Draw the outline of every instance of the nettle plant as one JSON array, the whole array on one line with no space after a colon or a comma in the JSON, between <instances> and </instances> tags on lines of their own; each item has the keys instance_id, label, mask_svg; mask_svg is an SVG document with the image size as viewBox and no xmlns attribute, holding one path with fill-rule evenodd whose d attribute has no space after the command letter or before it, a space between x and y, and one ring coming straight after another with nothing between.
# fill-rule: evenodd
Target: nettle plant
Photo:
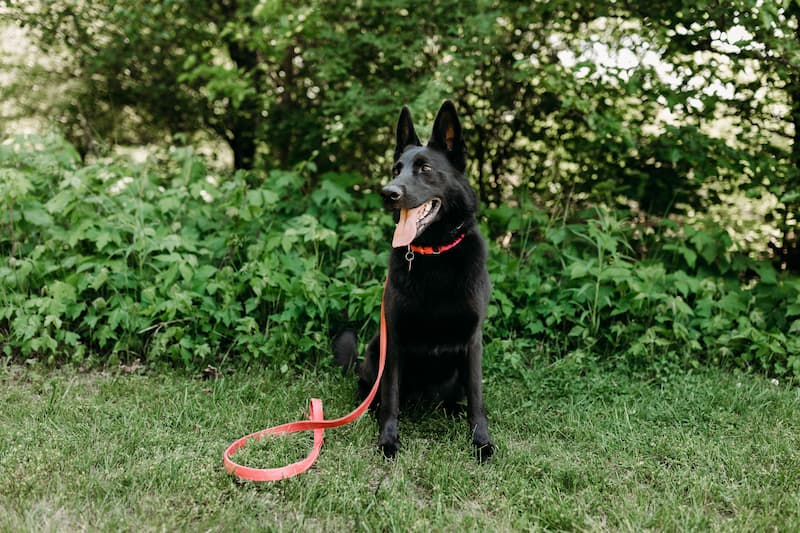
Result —
<instances>
[{"instance_id":1,"label":"nettle plant","mask_svg":"<svg viewBox=\"0 0 800 533\"><path fill-rule=\"evenodd\" d=\"M578 214L571 222L557 223L545 214L529 208L515 212L488 212L490 222L504 228L509 253L496 253L490 266L494 287L494 305L490 311L489 334L492 338L515 338L552 357L586 353L619 367L664 378L673 372L706 364L722 365L777 374L800 375L800 278L778 273L769 261L756 259L735 250L727 231L717 226L691 227L663 219L653 226L632 224L623 214L595 208ZM511 366L525 366L525 360L510 350ZM501 358L499 367L509 363Z\"/></svg>"},{"instance_id":2,"label":"nettle plant","mask_svg":"<svg viewBox=\"0 0 800 533\"><path fill-rule=\"evenodd\" d=\"M294 363L328 358L331 333L346 325L360 330L362 340L376 326L392 222L375 195L358 186L364 179L351 174L319 174L312 164L260 176L242 171L227 175L214 174L190 147L174 148L139 165L117 158L82 165L74 149L58 137L18 137L0 145L0 333L3 353L16 359L109 366L139 358L151 366L170 366L196 371L210 364L268 364L287 369ZM784 375L800 375L800 279L776 271L771 263L737 251L726 231L718 226L688 226L667 220L635 225L626 213L593 208L562 220L522 200L517 207L506 206L484 211L484 232L491 237L489 269L494 287L486 329L487 365L492 372L522 374L535 362L568 358L587 364L600 361L663 378L674 372L708 363Z\"/></svg>"},{"instance_id":3,"label":"nettle plant","mask_svg":"<svg viewBox=\"0 0 800 533\"><path fill-rule=\"evenodd\" d=\"M19 138L2 145L0 244L0 326L6 355L23 358L108 364L140 358L151 363L197 369L211 363L264 360L284 365L328 349L331 324L343 323L345 315L358 324L376 320L382 279L373 270L382 270L385 260L378 220L380 209L354 210L358 194L351 189L353 176L326 174L312 194L301 194L309 169L271 173L262 180L244 172L214 177L190 148L177 148L142 165L112 160L83 166L70 146L55 138Z\"/></svg>"}]
</instances>

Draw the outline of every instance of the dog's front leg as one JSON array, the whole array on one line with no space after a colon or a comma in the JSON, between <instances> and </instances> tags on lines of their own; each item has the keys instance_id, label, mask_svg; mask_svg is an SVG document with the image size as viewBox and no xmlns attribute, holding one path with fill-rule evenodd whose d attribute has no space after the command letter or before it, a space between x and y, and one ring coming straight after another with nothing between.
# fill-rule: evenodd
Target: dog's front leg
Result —
<instances>
[{"instance_id":1,"label":"dog's front leg","mask_svg":"<svg viewBox=\"0 0 800 533\"><path fill-rule=\"evenodd\" d=\"M488 422L482 394L482 334L479 330L471 339L466 363L462 378L467 394L467 402L468 418L473 439L476 455L480 462L488 461L494 453L494 446L490 438L488 428Z\"/></svg>"},{"instance_id":2,"label":"dog's front leg","mask_svg":"<svg viewBox=\"0 0 800 533\"><path fill-rule=\"evenodd\" d=\"M397 454L400 445L399 441L398 424L400 396L399 386L400 380L400 371L397 350L389 345L387 349L387 359L381 385L381 403L379 413L379 426L380 432L378 446L386 458L393 458Z\"/></svg>"}]
</instances>

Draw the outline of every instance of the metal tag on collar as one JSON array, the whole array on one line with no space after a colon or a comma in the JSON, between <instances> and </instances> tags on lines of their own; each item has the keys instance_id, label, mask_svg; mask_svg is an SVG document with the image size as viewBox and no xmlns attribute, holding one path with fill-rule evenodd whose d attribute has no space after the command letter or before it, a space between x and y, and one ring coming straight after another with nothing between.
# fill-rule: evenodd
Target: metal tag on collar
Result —
<instances>
[{"instance_id":1,"label":"metal tag on collar","mask_svg":"<svg viewBox=\"0 0 800 533\"><path fill-rule=\"evenodd\" d=\"M408 271L410 272L412 264L412 260L413 261L415 257L415 253L414 253L409 244L407 251L406 255L405 253L405 258L408 263Z\"/></svg>"}]
</instances>

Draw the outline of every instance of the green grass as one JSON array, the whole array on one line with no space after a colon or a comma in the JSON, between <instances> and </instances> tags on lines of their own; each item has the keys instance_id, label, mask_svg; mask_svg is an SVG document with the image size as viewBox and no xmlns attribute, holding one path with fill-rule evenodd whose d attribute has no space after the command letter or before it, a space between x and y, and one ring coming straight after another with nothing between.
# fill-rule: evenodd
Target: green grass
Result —
<instances>
[{"instance_id":1,"label":"green grass","mask_svg":"<svg viewBox=\"0 0 800 533\"><path fill-rule=\"evenodd\" d=\"M270 484L240 483L224 473L221 451L241 434L305 416L308 396L322 397L329 417L342 415L353 407L354 381L333 371L314 370L293 374L239 372L210 382L177 375L82 374L66 370L40 372L5 365L0 373L0 531L40 530L364 530L475 531L540 530L796 530L800 523L800 394L796 388L773 384L762 378L712 370L676 377L665 385L646 384L620 374L592 371L583 375L572 365L545 367L517 380L488 375L486 394L493 437L500 450L489 465L480 466L473 460L465 421L450 419L436 409L411 413L401 421L402 451L396 462L386 461L375 452L377 433L374 418L366 416L349 426L326 432L326 443L317 465L301 477ZM301 458L311 440L304 434L249 447L235 457L263 467Z\"/></svg>"}]
</instances>

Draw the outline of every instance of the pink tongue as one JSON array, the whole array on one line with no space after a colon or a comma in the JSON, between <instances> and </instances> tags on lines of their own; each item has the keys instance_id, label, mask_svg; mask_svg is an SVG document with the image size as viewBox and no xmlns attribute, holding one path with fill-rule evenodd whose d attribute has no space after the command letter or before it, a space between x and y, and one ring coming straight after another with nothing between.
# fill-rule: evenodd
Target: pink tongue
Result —
<instances>
[{"instance_id":1,"label":"pink tongue","mask_svg":"<svg viewBox=\"0 0 800 533\"><path fill-rule=\"evenodd\" d=\"M417 233L417 213L423 209L426 204L424 204L412 209L401 209L399 222L397 223L393 238L392 245L395 248L408 246L415 238Z\"/></svg>"}]
</instances>

